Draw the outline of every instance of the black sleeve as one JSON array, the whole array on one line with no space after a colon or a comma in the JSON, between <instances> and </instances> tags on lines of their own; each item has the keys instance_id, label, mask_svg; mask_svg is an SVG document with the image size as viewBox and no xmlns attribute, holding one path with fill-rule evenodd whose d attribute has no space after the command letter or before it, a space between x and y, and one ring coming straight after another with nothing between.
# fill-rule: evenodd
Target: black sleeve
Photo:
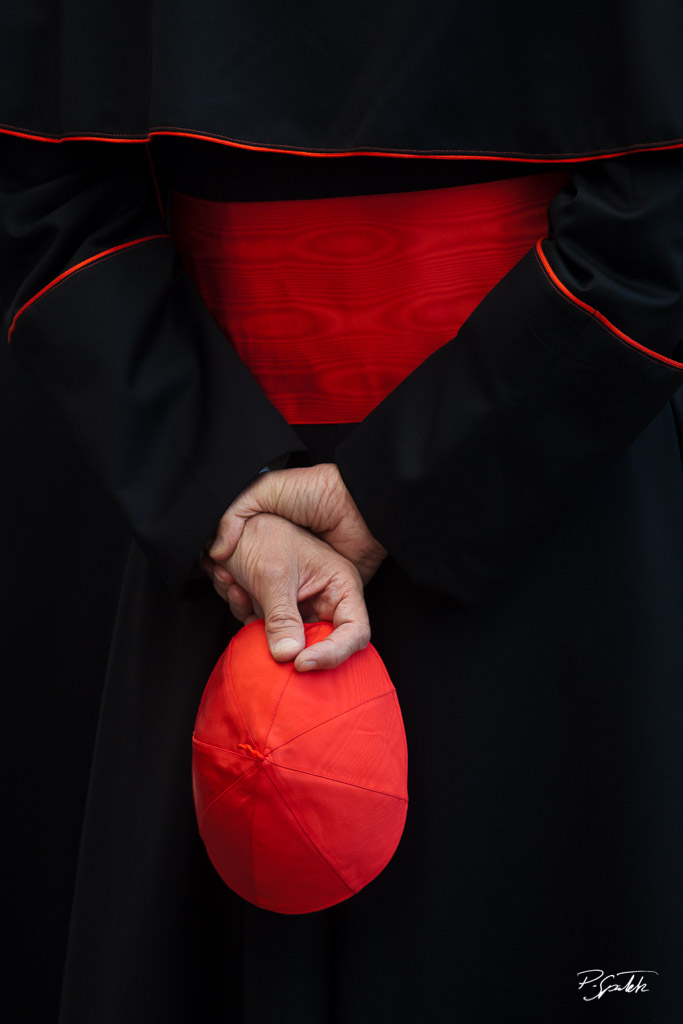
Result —
<instances>
[{"instance_id":1,"label":"black sleeve","mask_svg":"<svg viewBox=\"0 0 683 1024\"><path fill-rule=\"evenodd\" d=\"M341 473L373 532L416 582L470 604L479 600L554 530L570 509L669 400L683 381L683 364L675 359L683 330L683 150L672 150L581 164L549 207L550 233L485 298L452 340L420 366L341 443L336 454Z\"/></svg>"},{"instance_id":2,"label":"black sleeve","mask_svg":"<svg viewBox=\"0 0 683 1024\"><path fill-rule=\"evenodd\" d=\"M78 143L55 144L0 135L0 293L6 328L13 350L65 418L81 447L123 512L133 533L170 586L178 588L227 505L266 463L302 447L299 439L269 402L216 325L179 264L162 215L144 144Z\"/></svg>"}]
</instances>

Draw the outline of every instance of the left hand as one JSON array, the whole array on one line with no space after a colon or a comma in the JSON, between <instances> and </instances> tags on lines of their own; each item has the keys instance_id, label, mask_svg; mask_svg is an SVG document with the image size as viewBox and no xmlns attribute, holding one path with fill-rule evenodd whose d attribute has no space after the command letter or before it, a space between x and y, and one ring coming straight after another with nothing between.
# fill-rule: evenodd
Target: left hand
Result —
<instances>
[{"instance_id":1,"label":"left hand","mask_svg":"<svg viewBox=\"0 0 683 1024\"><path fill-rule=\"evenodd\" d=\"M322 464L309 468L280 470L262 474L245 489L229 507L219 522L216 536L209 550L210 557L216 562L223 562L232 555L246 523L251 517L263 512L278 515L300 526L306 527L350 561L357 569L365 585L370 580L387 554L386 550L372 535L345 485L336 464Z\"/></svg>"}]
</instances>

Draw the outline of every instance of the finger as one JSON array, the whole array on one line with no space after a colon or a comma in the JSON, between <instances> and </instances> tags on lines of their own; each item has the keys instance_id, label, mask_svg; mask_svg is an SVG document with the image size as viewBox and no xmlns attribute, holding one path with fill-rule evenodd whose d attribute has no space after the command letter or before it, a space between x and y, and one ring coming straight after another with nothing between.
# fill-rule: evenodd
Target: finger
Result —
<instances>
[{"instance_id":1,"label":"finger","mask_svg":"<svg viewBox=\"0 0 683 1024\"><path fill-rule=\"evenodd\" d=\"M219 522L215 536L208 552L211 558L217 561L224 561L232 555L240 538L246 519L225 513Z\"/></svg>"},{"instance_id":2,"label":"finger","mask_svg":"<svg viewBox=\"0 0 683 1024\"><path fill-rule=\"evenodd\" d=\"M354 593L346 596L339 604L335 610L333 622L335 629L329 636L301 652L296 658L294 667L298 671L302 672L335 668L356 652L366 647L370 640L370 626L366 607L361 593Z\"/></svg>"},{"instance_id":3,"label":"finger","mask_svg":"<svg viewBox=\"0 0 683 1024\"><path fill-rule=\"evenodd\" d=\"M228 590L229 588L214 579L213 582L214 589L220 598L227 603L229 603Z\"/></svg>"},{"instance_id":4,"label":"finger","mask_svg":"<svg viewBox=\"0 0 683 1024\"><path fill-rule=\"evenodd\" d=\"M223 587L227 588L235 583L235 579L231 572L222 564L213 563L213 576L215 581Z\"/></svg>"},{"instance_id":5,"label":"finger","mask_svg":"<svg viewBox=\"0 0 683 1024\"><path fill-rule=\"evenodd\" d=\"M234 584L227 589L227 596L232 614L241 621L245 623L249 617L254 615L254 609L252 600L250 596L239 584Z\"/></svg>"},{"instance_id":6,"label":"finger","mask_svg":"<svg viewBox=\"0 0 683 1024\"><path fill-rule=\"evenodd\" d=\"M292 661L303 649L305 645L304 627L297 606L296 592L291 578L285 575L266 581L259 597L264 613L266 633L271 654L277 661L284 662Z\"/></svg>"},{"instance_id":7,"label":"finger","mask_svg":"<svg viewBox=\"0 0 683 1024\"><path fill-rule=\"evenodd\" d=\"M245 520L256 514L263 512L273 513L277 511L278 499L283 480L287 475L285 471L275 471L261 472L237 497L231 504L227 510L228 514Z\"/></svg>"},{"instance_id":8,"label":"finger","mask_svg":"<svg viewBox=\"0 0 683 1024\"><path fill-rule=\"evenodd\" d=\"M369 628L365 630L359 629L358 625L348 623L339 627L328 637L306 649L296 658L294 668L300 672L304 672L336 668L353 654L367 646L370 638Z\"/></svg>"},{"instance_id":9,"label":"finger","mask_svg":"<svg viewBox=\"0 0 683 1024\"><path fill-rule=\"evenodd\" d=\"M314 600L308 599L300 600L298 606L301 617L305 623L319 621L320 617Z\"/></svg>"},{"instance_id":10,"label":"finger","mask_svg":"<svg viewBox=\"0 0 683 1024\"><path fill-rule=\"evenodd\" d=\"M233 554L241 536L246 521L256 514L275 511L272 478L280 475L276 473L264 473L259 475L230 505L219 522L215 536L209 548L209 553L215 560L225 560Z\"/></svg>"},{"instance_id":11,"label":"finger","mask_svg":"<svg viewBox=\"0 0 683 1024\"><path fill-rule=\"evenodd\" d=\"M218 565L209 558L210 566L210 570L208 573L213 583L216 593L226 602L230 603L229 591L231 587L236 585L232 575L224 566ZM238 613L235 617L242 618ZM243 589L239 588L240 592Z\"/></svg>"},{"instance_id":12,"label":"finger","mask_svg":"<svg viewBox=\"0 0 683 1024\"><path fill-rule=\"evenodd\" d=\"M258 504L253 502L240 504L238 512L236 500L223 515L219 521L215 535L208 550L209 555L217 561L227 560L234 553L248 519L262 511Z\"/></svg>"}]
</instances>

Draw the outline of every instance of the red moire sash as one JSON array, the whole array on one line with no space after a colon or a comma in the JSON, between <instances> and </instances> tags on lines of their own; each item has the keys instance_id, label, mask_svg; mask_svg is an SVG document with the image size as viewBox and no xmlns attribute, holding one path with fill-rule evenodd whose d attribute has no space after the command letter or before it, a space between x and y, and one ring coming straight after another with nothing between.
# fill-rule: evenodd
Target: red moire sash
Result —
<instances>
[{"instance_id":1,"label":"red moire sash","mask_svg":"<svg viewBox=\"0 0 683 1024\"><path fill-rule=\"evenodd\" d=\"M324 199L256 202L212 202L175 193L172 211L172 230L183 260L212 314L270 399L290 423L339 423L360 421L431 353L455 336L462 323L491 288L547 231L547 204L567 178L566 172L551 173L430 191Z\"/></svg>"}]
</instances>

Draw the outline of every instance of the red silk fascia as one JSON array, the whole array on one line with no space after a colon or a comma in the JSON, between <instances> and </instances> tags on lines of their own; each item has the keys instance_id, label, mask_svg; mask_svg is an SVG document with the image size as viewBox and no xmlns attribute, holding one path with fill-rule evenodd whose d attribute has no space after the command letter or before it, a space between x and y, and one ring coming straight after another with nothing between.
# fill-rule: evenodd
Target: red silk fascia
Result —
<instances>
[{"instance_id":1,"label":"red silk fascia","mask_svg":"<svg viewBox=\"0 0 683 1024\"><path fill-rule=\"evenodd\" d=\"M172 233L188 270L215 319L272 402L291 424L359 422L431 353L450 340L482 299L547 230L547 204L566 180L566 172L556 172L430 191L307 200L256 202L212 202L175 193L172 212Z\"/></svg>"}]
</instances>

